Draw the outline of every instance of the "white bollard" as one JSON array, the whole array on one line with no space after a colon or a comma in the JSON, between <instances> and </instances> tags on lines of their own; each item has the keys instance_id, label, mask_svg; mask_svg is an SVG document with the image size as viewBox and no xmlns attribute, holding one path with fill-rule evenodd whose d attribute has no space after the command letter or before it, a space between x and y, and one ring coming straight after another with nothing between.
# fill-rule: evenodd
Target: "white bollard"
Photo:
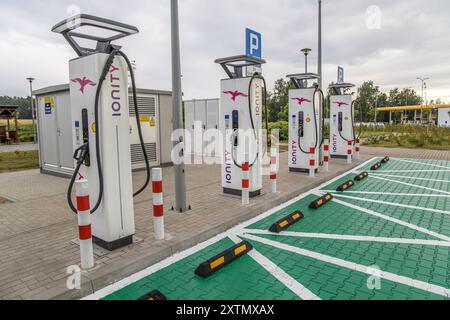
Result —
<instances>
[{"instance_id":1,"label":"white bollard","mask_svg":"<svg viewBox=\"0 0 450 320\"><path fill-rule=\"evenodd\" d=\"M278 161L277 160L278 156L278 152L276 148L272 148L271 151L270 173L271 187L271 192L274 193L272 194L277 193L277 174L278 170L277 165Z\"/></svg>"},{"instance_id":2,"label":"white bollard","mask_svg":"<svg viewBox=\"0 0 450 320\"><path fill-rule=\"evenodd\" d=\"M86 270L93 268L95 264L93 251L92 232L91 223L90 202L88 185L88 181L86 179L82 179L77 181L76 182L77 211L79 235L80 255L81 259L81 268Z\"/></svg>"},{"instance_id":3,"label":"white bollard","mask_svg":"<svg viewBox=\"0 0 450 320\"><path fill-rule=\"evenodd\" d=\"M310 148L310 169L309 176L312 178L316 177L315 176L315 171L316 159L315 161L316 152L315 148Z\"/></svg>"},{"instance_id":4,"label":"white bollard","mask_svg":"<svg viewBox=\"0 0 450 320\"><path fill-rule=\"evenodd\" d=\"M358 137L356 140L356 148L355 146L356 158L358 160L360 160L360 140Z\"/></svg>"},{"instance_id":5,"label":"white bollard","mask_svg":"<svg viewBox=\"0 0 450 320\"><path fill-rule=\"evenodd\" d=\"M152 171L152 181L153 203L154 229L155 237L156 241L164 240L165 236L164 223L164 208L163 197L162 174L162 168L153 168Z\"/></svg>"},{"instance_id":6,"label":"white bollard","mask_svg":"<svg viewBox=\"0 0 450 320\"><path fill-rule=\"evenodd\" d=\"M324 143L324 168L326 172L329 172L329 168L330 154L330 150L329 141L327 138Z\"/></svg>"},{"instance_id":7,"label":"white bollard","mask_svg":"<svg viewBox=\"0 0 450 320\"><path fill-rule=\"evenodd\" d=\"M348 145L347 158L347 164L352 164L353 147L353 141L348 141Z\"/></svg>"},{"instance_id":8,"label":"white bollard","mask_svg":"<svg viewBox=\"0 0 450 320\"><path fill-rule=\"evenodd\" d=\"M250 171L249 162L249 155L245 153L245 159L242 165L242 205L244 206L249 205L250 201L250 194L249 190L250 186L250 174L249 169Z\"/></svg>"}]
</instances>

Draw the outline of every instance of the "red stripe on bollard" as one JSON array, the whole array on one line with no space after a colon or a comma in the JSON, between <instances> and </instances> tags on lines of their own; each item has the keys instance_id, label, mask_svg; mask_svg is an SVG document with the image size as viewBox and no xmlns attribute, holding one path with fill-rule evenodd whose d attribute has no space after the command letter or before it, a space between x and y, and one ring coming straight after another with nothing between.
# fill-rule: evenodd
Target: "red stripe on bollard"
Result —
<instances>
[{"instance_id":1,"label":"red stripe on bollard","mask_svg":"<svg viewBox=\"0 0 450 320\"><path fill-rule=\"evenodd\" d=\"M153 208L154 217L163 217L164 215L164 206L162 205L154 205Z\"/></svg>"},{"instance_id":2,"label":"red stripe on bollard","mask_svg":"<svg viewBox=\"0 0 450 320\"><path fill-rule=\"evenodd\" d=\"M250 185L250 184L249 180L242 180L242 188L245 189L249 189Z\"/></svg>"},{"instance_id":3,"label":"red stripe on bollard","mask_svg":"<svg viewBox=\"0 0 450 320\"><path fill-rule=\"evenodd\" d=\"M315 160L310 160L310 166L313 167L315 166Z\"/></svg>"},{"instance_id":4,"label":"red stripe on bollard","mask_svg":"<svg viewBox=\"0 0 450 320\"><path fill-rule=\"evenodd\" d=\"M152 182L152 187L153 193L162 193L163 191L163 186L162 181L156 181Z\"/></svg>"},{"instance_id":5,"label":"red stripe on bollard","mask_svg":"<svg viewBox=\"0 0 450 320\"><path fill-rule=\"evenodd\" d=\"M77 210L80 212L89 211L90 209L90 204L89 195L85 196L83 196L77 197Z\"/></svg>"},{"instance_id":6,"label":"red stripe on bollard","mask_svg":"<svg viewBox=\"0 0 450 320\"><path fill-rule=\"evenodd\" d=\"M82 240L90 240L92 237L91 225L86 225L88 226L79 226L79 239Z\"/></svg>"},{"instance_id":7,"label":"red stripe on bollard","mask_svg":"<svg viewBox=\"0 0 450 320\"><path fill-rule=\"evenodd\" d=\"M348 146L352 146L353 144L353 142L351 141L349 141L347 142Z\"/></svg>"},{"instance_id":8,"label":"red stripe on bollard","mask_svg":"<svg viewBox=\"0 0 450 320\"><path fill-rule=\"evenodd\" d=\"M242 168L243 171L249 171L249 163L243 163Z\"/></svg>"},{"instance_id":9,"label":"red stripe on bollard","mask_svg":"<svg viewBox=\"0 0 450 320\"><path fill-rule=\"evenodd\" d=\"M271 180L276 180L277 178L277 174L271 174L270 177Z\"/></svg>"},{"instance_id":10,"label":"red stripe on bollard","mask_svg":"<svg viewBox=\"0 0 450 320\"><path fill-rule=\"evenodd\" d=\"M324 156L324 160L325 162L329 162L329 157L328 156Z\"/></svg>"},{"instance_id":11,"label":"red stripe on bollard","mask_svg":"<svg viewBox=\"0 0 450 320\"><path fill-rule=\"evenodd\" d=\"M310 154L314 154L315 152L315 148L310 148Z\"/></svg>"},{"instance_id":12,"label":"red stripe on bollard","mask_svg":"<svg viewBox=\"0 0 450 320\"><path fill-rule=\"evenodd\" d=\"M358 147L355 148L356 152L360 152L360 148Z\"/></svg>"},{"instance_id":13,"label":"red stripe on bollard","mask_svg":"<svg viewBox=\"0 0 450 320\"><path fill-rule=\"evenodd\" d=\"M328 145L325 145L324 147L324 151L326 151L326 152L330 150Z\"/></svg>"},{"instance_id":14,"label":"red stripe on bollard","mask_svg":"<svg viewBox=\"0 0 450 320\"><path fill-rule=\"evenodd\" d=\"M352 155L352 150L348 150L347 153L348 155Z\"/></svg>"}]
</instances>

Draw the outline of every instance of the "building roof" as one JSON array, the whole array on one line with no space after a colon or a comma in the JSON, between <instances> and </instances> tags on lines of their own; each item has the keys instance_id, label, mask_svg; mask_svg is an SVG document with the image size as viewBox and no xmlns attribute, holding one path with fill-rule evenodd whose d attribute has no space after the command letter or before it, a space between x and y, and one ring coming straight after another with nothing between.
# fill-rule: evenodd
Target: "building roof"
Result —
<instances>
[{"instance_id":1,"label":"building roof","mask_svg":"<svg viewBox=\"0 0 450 320\"><path fill-rule=\"evenodd\" d=\"M0 105L0 118L6 119L10 118L10 119L15 117L18 109L20 107L13 105Z\"/></svg>"},{"instance_id":2,"label":"building roof","mask_svg":"<svg viewBox=\"0 0 450 320\"><path fill-rule=\"evenodd\" d=\"M67 84L61 84L63 85L58 85L50 86L36 90L33 91L33 95L38 96L57 93L62 92L69 91L71 85ZM140 94L149 94L166 95L171 96L173 92L163 90L149 89L137 88L137 93Z\"/></svg>"}]
</instances>

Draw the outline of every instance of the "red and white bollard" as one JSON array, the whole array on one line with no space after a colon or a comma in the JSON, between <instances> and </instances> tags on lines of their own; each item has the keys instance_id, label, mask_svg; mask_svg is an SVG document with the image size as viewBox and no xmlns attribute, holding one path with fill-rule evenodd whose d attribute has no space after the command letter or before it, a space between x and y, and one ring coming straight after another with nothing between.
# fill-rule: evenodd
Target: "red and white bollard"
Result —
<instances>
[{"instance_id":1,"label":"red and white bollard","mask_svg":"<svg viewBox=\"0 0 450 320\"><path fill-rule=\"evenodd\" d=\"M330 154L330 150L329 141L327 138L324 143L324 168L326 172L329 172L329 168Z\"/></svg>"},{"instance_id":2,"label":"red and white bollard","mask_svg":"<svg viewBox=\"0 0 450 320\"><path fill-rule=\"evenodd\" d=\"M156 240L164 240L165 236L164 223L164 209L163 196L162 173L162 168L153 168L152 171L152 181L153 203L154 229L155 237Z\"/></svg>"},{"instance_id":3,"label":"red and white bollard","mask_svg":"<svg viewBox=\"0 0 450 320\"><path fill-rule=\"evenodd\" d=\"M242 206L249 205L250 201L250 194L249 190L250 186L250 174L249 170L250 170L249 162L249 158L248 154L245 154L245 159L242 165Z\"/></svg>"},{"instance_id":4,"label":"red and white bollard","mask_svg":"<svg viewBox=\"0 0 450 320\"><path fill-rule=\"evenodd\" d=\"M93 268L95 264L93 251L92 232L91 223L90 202L88 185L88 181L86 179L82 179L77 181L76 182L77 211L79 235L80 255L81 259L81 268L86 270Z\"/></svg>"},{"instance_id":5,"label":"red and white bollard","mask_svg":"<svg viewBox=\"0 0 450 320\"><path fill-rule=\"evenodd\" d=\"M315 173L316 159L315 161L316 152L315 148L310 148L310 170L309 175L312 179L313 178L315 177Z\"/></svg>"},{"instance_id":6,"label":"red and white bollard","mask_svg":"<svg viewBox=\"0 0 450 320\"><path fill-rule=\"evenodd\" d=\"M278 153L276 148L272 148L271 151L270 173L271 187L271 192L274 193L272 194L277 193L277 172L278 170L277 165L277 161Z\"/></svg>"},{"instance_id":7,"label":"red and white bollard","mask_svg":"<svg viewBox=\"0 0 450 320\"><path fill-rule=\"evenodd\" d=\"M360 140L358 137L356 140L356 145L355 149L356 157L357 160L360 160Z\"/></svg>"},{"instance_id":8,"label":"red and white bollard","mask_svg":"<svg viewBox=\"0 0 450 320\"><path fill-rule=\"evenodd\" d=\"M349 141L346 143L348 143L347 160L347 164L352 164L353 148L353 141Z\"/></svg>"}]
</instances>

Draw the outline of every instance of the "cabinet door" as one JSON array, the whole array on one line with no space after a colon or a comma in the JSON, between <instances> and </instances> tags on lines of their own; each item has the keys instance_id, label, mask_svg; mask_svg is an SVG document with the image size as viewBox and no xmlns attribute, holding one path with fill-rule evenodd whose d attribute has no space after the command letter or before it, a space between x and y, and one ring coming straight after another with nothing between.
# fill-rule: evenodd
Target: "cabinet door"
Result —
<instances>
[{"instance_id":1,"label":"cabinet door","mask_svg":"<svg viewBox=\"0 0 450 320\"><path fill-rule=\"evenodd\" d=\"M59 165L61 168L65 168L74 169L73 149L72 130L70 103L70 93L65 93L60 95L55 98L55 106L54 110L56 115L56 131L58 142L58 151Z\"/></svg>"},{"instance_id":2,"label":"cabinet door","mask_svg":"<svg viewBox=\"0 0 450 320\"><path fill-rule=\"evenodd\" d=\"M38 97L38 108L40 123L40 127L41 155L42 167L59 168L58 149L58 144L57 131L55 109L55 98L52 96L45 97ZM72 143L69 144L72 146Z\"/></svg>"}]
</instances>

